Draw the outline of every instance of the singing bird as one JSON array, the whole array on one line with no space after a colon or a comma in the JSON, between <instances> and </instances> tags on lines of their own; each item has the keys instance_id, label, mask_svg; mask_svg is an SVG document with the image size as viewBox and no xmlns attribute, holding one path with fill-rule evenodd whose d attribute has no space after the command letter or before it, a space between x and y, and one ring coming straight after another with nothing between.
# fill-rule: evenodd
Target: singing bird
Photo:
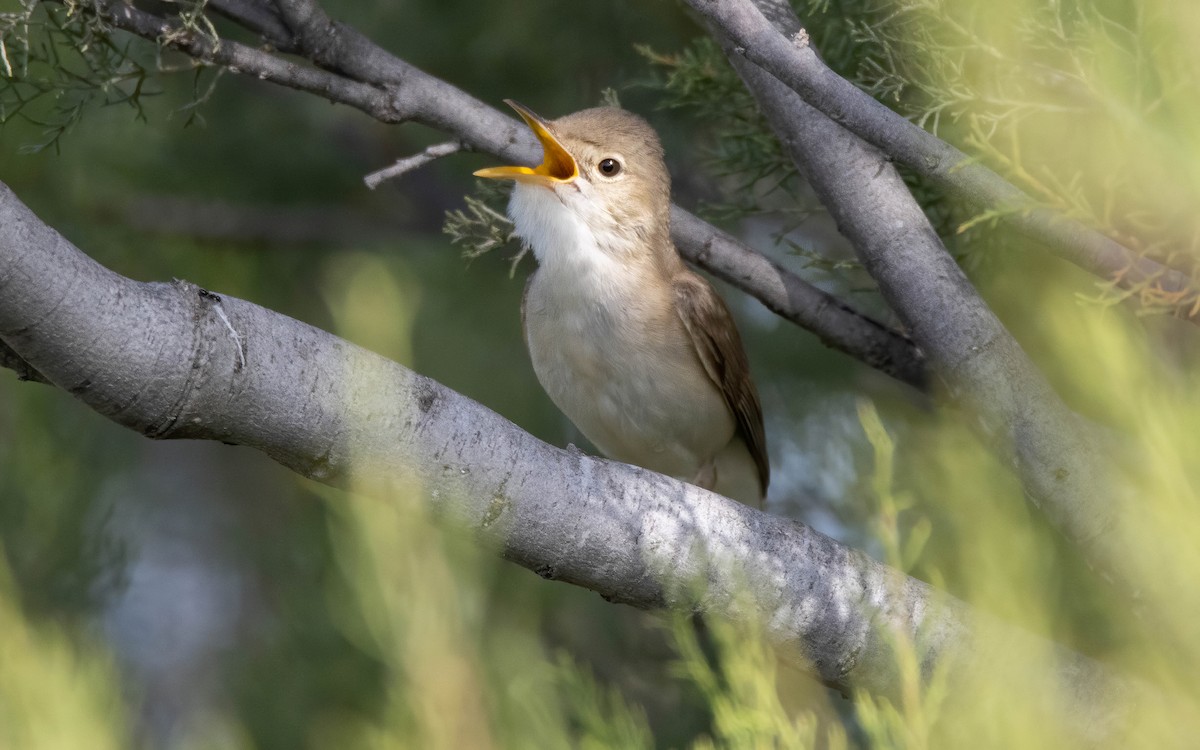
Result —
<instances>
[{"instance_id":1,"label":"singing bird","mask_svg":"<svg viewBox=\"0 0 1200 750\"><path fill-rule=\"evenodd\" d=\"M687 268L670 238L670 179L657 133L640 117L617 107L590 108L549 122L515 101L506 100L534 133L545 151L541 165L492 167L474 172L479 177L515 180L508 208L517 235L533 252L539 267L526 284L522 307L524 335L536 375L553 402L604 455L689 482L760 508L770 479L760 403L739 335L726 305L705 279Z\"/></svg>"}]
</instances>

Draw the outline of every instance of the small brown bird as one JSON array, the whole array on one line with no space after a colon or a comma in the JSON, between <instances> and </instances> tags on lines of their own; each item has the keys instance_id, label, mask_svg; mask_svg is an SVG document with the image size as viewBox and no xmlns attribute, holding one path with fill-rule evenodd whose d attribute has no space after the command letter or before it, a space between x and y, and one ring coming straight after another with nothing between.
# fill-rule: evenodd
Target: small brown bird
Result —
<instances>
[{"instance_id":1,"label":"small brown bird","mask_svg":"<svg viewBox=\"0 0 1200 750\"><path fill-rule=\"evenodd\" d=\"M760 508L768 486L769 469L760 404L737 329L726 306L706 280L685 266L670 238L670 180L657 134L642 118L616 107L594 108L548 122L518 103L507 99L543 145L544 159L538 167L507 166L478 170L476 176L515 180L508 210L518 236L532 249L539 267L526 285L522 308L524 333L536 375L553 401L605 456L658 471Z\"/></svg>"}]
</instances>

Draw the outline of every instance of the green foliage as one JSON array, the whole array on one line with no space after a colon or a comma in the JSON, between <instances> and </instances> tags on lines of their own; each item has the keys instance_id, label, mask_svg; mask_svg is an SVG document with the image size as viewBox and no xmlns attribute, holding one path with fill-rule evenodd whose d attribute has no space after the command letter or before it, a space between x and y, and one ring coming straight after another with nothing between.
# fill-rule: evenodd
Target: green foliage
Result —
<instances>
[{"instance_id":1,"label":"green foliage","mask_svg":"<svg viewBox=\"0 0 1200 750\"><path fill-rule=\"evenodd\" d=\"M0 747L28 750L59 750L63 748L84 747L106 750L130 747L120 694L116 689L116 671L111 661L92 639L53 623L30 617L18 604L15 587L0 549L0 658L5 668L0 671Z\"/></svg>"},{"instance_id":2,"label":"green foliage","mask_svg":"<svg viewBox=\"0 0 1200 750\"><path fill-rule=\"evenodd\" d=\"M893 656L903 688L899 705L864 691L855 691L855 711L870 747L882 748L929 747L931 732L940 719L947 688L945 669L939 669L932 675L923 675L921 669L922 647L907 633L880 628L880 637ZM921 513L917 500L911 492L899 492L894 489L896 447L873 404L861 400L858 405L858 416L873 453L874 468L870 476L871 492L867 495L873 503L872 537L881 547L883 560L895 569L908 573L913 572L924 555L933 529L930 519ZM930 577L936 582L941 578L935 570Z\"/></svg>"},{"instance_id":3,"label":"green foliage","mask_svg":"<svg viewBox=\"0 0 1200 750\"><path fill-rule=\"evenodd\" d=\"M1145 3L1132 0L1025 0L1016 3L954 2L947 0L848 0L832 10L826 2L808 2L808 28L817 47L835 69L902 114L983 161L1040 202L1095 227L1148 256L1191 272L1200 249L1200 236L1193 208L1200 199L1200 181L1191 165L1197 152L1195 107L1191 97L1197 54L1182 30L1196 28L1196 8L1165 0ZM941 235L973 264L1002 249L1005 238L989 226L1008 206L968 206L943 196L923 180L911 179L915 194L928 209ZM1147 285L1134 292L1148 309L1172 309L1180 301ZM1101 298L1110 304L1123 296L1111 290Z\"/></svg>"},{"instance_id":4,"label":"green foliage","mask_svg":"<svg viewBox=\"0 0 1200 750\"><path fill-rule=\"evenodd\" d=\"M97 17L72 5L54 6L29 0L19 12L0 14L0 56L4 69L4 85L0 92L0 124L17 116L41 127L42 140L25 146L25 151L34 153L48 147L59 151L62 137L79 123L87 110L95 106L125 105L133 109L138 119L144 119L142 97L157 93L146 88L150 74L144 62L145 52L140 49L131 56L129 44L120 45Z\"/></svg>"},{"instance_id":5,"label":"green foliage","mask_svg":"<svg viewBox=\"0 0 1200 750\"><path fill-rule=\"evenodd\" d=\"M706 649L699 636L696 620L676 615L671 620L671 634L679 655L675 674L697 686L713 712L712 735L699 737L693 747L697 750L712 748L792 748L796 750L821 746L841 750L846 747L846 736L840 724L821 719L811 705L798 710L785 706L777 682L778 661L757 625L739 624L712 618L704 620L703 632L711 647Z\"/></svg>"},{"instance_id":6,"label":"green foliage","mask_svg":"<svg viewBox=\"0 0 1200 750\"><path fill-rule=\"evenodd\" d=\"M4 569L5 585L17 585L25 594L24 607L37 616L52 616L72 624L85 618L121 581L126 550L112 540L107 527L113 509L95 501L96 490L87 469L96 465L121 464L129 449L129 441L85 442L72 438L95 427L100 420L98 415L80 412L74 404L55 397L52 387L20 383L8 377L0 386L0 433L20 437L0 442L0 523L0 547L7 562Z\"/></svg>"},{"instance_id":7,"label":"green foliage","mask_svg":"<svg viewBox=\"0 0 1200 750\"><path fill-rule=\"evenodd\" d=\"M804 197L798 172L768 128L752 98L714 40L700 36L678 53L664 55L643 44L636 48L651 66L650 74L639 84L658 93L662 107L685 110L703 129L705 163L720 180L722 199L706 207L704 214L716 220L731 220L758 213L786 214L793 223L803 220L811 211L811 200Z\"/></svg>"},{"instance_id":8,"label":"green foliage","mask_svg":"<svg viewBox=\"0 0 1200 750\"><path fill-rule=\"evenodd\" d=\"M1200 248L1193 208L1200 199L1200 176L1179 168L1179 156L1196 151L1193 139L1181 138L1180 118L1191 116L1190 77L1195 64L1188 44L1156 44L1190 25L1192 11L1168 2L1064 2L1040 0L1003 4L941 0L846 0L835 5L823 0L798 3L810 37L832 67L905 116L984 161L1039 202L1096 227L1149 256L1191 272ZM756 110L752 100L714 42L703 37L674 55L640 49L659 73L644 82L671 108L685 108L710 127L707 162L721 182L723 198L707 213L714 219L728 220L763 212L782 218L781 237L818 209ZM914 174L904 177L950 250L966 267L976 271L1007 246L1011 238L994 221L1013 207L972 205ZM1131 293L1107 289L1100 299L1107 305L1133 295L1151 310L1172 310L1180 301L1147 284ZM856 268L855 262L823 256L791 243L811 267L838 275Z\"/></svg>"},{"instance_id":9,"label":"green foliage","mask_svg":"<svg viewBox=\"0 0 1200 750\"><path fill-rule=\"evenodd\" d=\"M494 180L476 180L475 193L464 197L465 208L455 209L446 212L442 232L447 235L452 243L462 245L464 258L472 260L492 251L512 246L515 242L513 222L506 216L504 207L509 193L507 186L499 185ZM522 245L512 257L509 275L513 277L520 262L528 252L528 247Z\"/></svg>"},{"instance_id":10,"label":"green foliage","mask_svg":"<svg viewBox=\"0 0 1200 750\"><path fill-rule=\"evenodd\" d=\"M579 665L564 653L559 656L556 683L564 698L564 707L568 713L567 720L573 735L572 746L588 750L598 750L602 748L653 748L654 743L644 715L637 707L629 706L621 693L612 687L600 684L586 667Z\"/></svg>"},{"instance_id":11,"label":"green foliage","mask_svg":"<svg viewBox=\"0 0 1200 750\"><path fill-rule=\"evenodd\" d=\"M656 92L663 107L686 112L695 125L705 168L712 173L719 197L708 197L699 210L702 216L714 222L734 222L750 216L765 216L777 224L772 236L803 261L805 267L814 275L818 272L835 279L853 279L847 291L873 291L874 285L863 275L861 264L851 256L825 254L791 238L790 234L814 216L824 212L794 163L784 152L750 94L716 42L707 37L698 37L676 54L664 54L642 44L637 50L651 66L650 73L637 84Z\"/></svg>"},{"instance_id":12,"label":"green foliage","mask_svg":"<svg viewBox=\"0 0 1200 750\"><path fill-rule=\"evenodd\" d=\"M778 662L756 624L712 621L702 638L688 620L672 620L666 637L674 656L658 654L641 616L510 567L419 508L420 487L391 488L390 503L331 490L287 513L312 487L234 476L229 486L261 483L278 505L244 503L267 520L245 528L245 566L261 578L253 597L268 621L213 672L228 703L214 708L195 744L271 747L1070 747L1056 711L1062 687L1043 677L1053 655L1013 653L974 683L950 685L920 671L925 644L894 633L882 635L905 690L896 702L857 692L851 705ZM219 196L255 208L345 202L425 223L443 209L396 192L382 198L355 193L358 175L408 149L407 132L365 126L356 115L289 93L262 102L263 84L226 77L214 99L215 72L105 29L80 8L30 4L0 17L0 106L10 127L36 122L43 153L7 159L5 179L68 236L109 264L137 278L189 277L321 324L449 384L559 443L571 435L533 383L517 332L517 285L503 283L499 249L511 246L504 187L491 183L446 220L447 231L474 262L468 270L443 242L397 233L382 242L345 238L317 248L251 238L199 238L137 231L111 212L140 192L177 194L180 203ZM988 237L1004 275L985 286L990 298L1073 403L1147 447L1135 454L1137 513L1128 523L1130 576L1144 584L1138 612L1101 583L1025 502L1021 489L956 416L915 413L884 404L859 411L871 452L851 471L866 478L839 519L872 519L842 532L893 565L943 586L978 610L1080 650L1162 688L1161 706L1136 706L1126 747L1166 747L1196 714L1195 541L1197 523L1197 356L1183 334L1075 304L1067 284L994 229L1006 207L964 208L915 180L914 191L950 241ZM1159 2L1021 2L1008 7L967 2L824 0L805 6L809 30L826 59L906 115L962 145L1041 199L1179 263L1189 257L1197 165L1194 90L1196 11ZM0 533L12 583L0 582L0 745L17 747L126 747L124 685L85 623L121 578L125 551L107 540L101 487L128 470L128 446L64 394L8 380L0 383ZM565 112L595 96L596 84L638 76L638 62L616 63L628 37L601 3L564 16L556 3L521 4L528 26L477 12L465 21L403 24L388 4L330 7L336 15L368 14L386 44L482 96L537 91ZM658 27L636 29L654 73L649 86L621 89L633 108L646 93L699 122L708 166L724 191L711 215L727 218L767 210L791 225L810 209L803 185L713 43L679 46ZM177 72L221 127L162 138L158 129L121 130L98 106L116 105L142 118L164 72ZM816 346L777 338L750 347L766 402L794 396L793 373L832 368ZM447 159L418 176L421 193L457 195L470 169ZM832 403L854 376L842 363L836 386L809 385L812 403ZM474 47L515 50L511 66L478 65ZM81 153L49 159L84 114L92 119L71 134ZM413 16L462 10L427 0L403 7ZM176 7L197 32L211 34L192 4ZM812 264L839 273L851 270L841 259L812 256ZM675 663L671 680L655 671L664 659ZM831 466L815 466L812 481L823 481Z\"/></svg>"},{"instance_id":13,"label":"green foliage","mask_svg":"<svg viewBox=\"0 0 1200 750\"><path fill-rule=\"evenodd\" d=\"M187 125L196 120L199 106L211 96L219 75L212 71L206 75L204 65L177 53L168 53L166 46L176 34L187 33L199 35L219 45L216 29L204 14L205 3L201 0L174 3L178 30L159 39L156 47L110 28L92 4L75 0L59 4L29 0L21 0L21 11L0 13L0 126L17 117L41 128L40 138L22 147L23 152L34 153L50 148L59 153L63 139L91 111L100 107L124 106L130 109L139 122L148 118L144 99L162 94L161 80L164 75L189 75L192 80L192 100L182 108Z\"/></svg>"}]
</instances>

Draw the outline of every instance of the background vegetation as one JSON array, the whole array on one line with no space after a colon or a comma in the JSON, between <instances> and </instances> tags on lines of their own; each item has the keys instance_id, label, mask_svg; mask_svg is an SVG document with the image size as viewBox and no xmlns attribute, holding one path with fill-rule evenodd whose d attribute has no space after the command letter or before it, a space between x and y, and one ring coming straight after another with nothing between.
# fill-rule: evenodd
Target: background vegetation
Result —
<instances>
[{"instance_id":1,"label":"background vegetation","mask_svg":"<svg viewBox=\"0 0 1200 750\"><path fill-rule=\"evenodd\" d=\"M416 496L389 506L315 486L248 450L211 444L153 444L80 407L64 392L0 377L0 747L630 747L1055 746L1065 743L1037 695L1000 673L953 701L935 679L921 684L904 643L896 651L914 686L901 705L841 698L776 660L753 631L715 622L699 640L691 624L634 612L511 566L425 514ZM132 37L94 38L68 6L22 5L6 0L0 105L0 177L49 224L106 266L136 279L184 278L338 332L476 399L551 443L583 442L538 388L520 340L518 302L530 258L510 277L511 246L475 254L463 230L442 234L444 217L478 189L468 175L490 158L454 155L372 193L361 177L440 138L415 126L390 128L311 96L188 65ZM1100 581L1024 502L1019 483L976 442L960 414L933 411L910 391L832 351L728 289L763 397L774 469L769 511L796 518L946 589L980 608L1152 681L1171 699L1135 715L1128 741L1158 747L1197 710L1196 549L1196 333L1148 306L1121 305L1122 295L995 228L995 216L970 210L913 177L913 190L989 302L1074 408L1128 437L1146 504L1128 528L1129 567L1153 620ZM997 5L967 0L849 0L797 4L816 45L835 68L894 108L988 163L1037 197L1151 255L1183 264L1196 252L1195 209L1200 162L1195 91L1200 12L1181 0L1033 0ZM550 117L599 103L609 89L663 133L678 203L703 209L810 279L886 319L887 309L796 171L785 161L717 48L674 3L513 1L484 5L418 0L402 4L325 3L327 10L417 65L490 102L513 96Z\"/></svg>"}]
</instances>

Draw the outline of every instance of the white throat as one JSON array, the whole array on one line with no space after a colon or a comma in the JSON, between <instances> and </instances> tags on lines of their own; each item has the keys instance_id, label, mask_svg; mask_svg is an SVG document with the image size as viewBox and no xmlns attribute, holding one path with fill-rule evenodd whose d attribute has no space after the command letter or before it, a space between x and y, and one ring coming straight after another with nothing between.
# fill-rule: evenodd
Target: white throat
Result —
<instances>
[{"instance_id":1,"label":"white throat","mask_svg":"<svg viewBox=\"0 0 1200 750\"><path fill-rule=\"evenodd\" d=\"M516 183L507 210L515 226L515 233L532 249L540 267L555 275L561 272L573 274L610 273L620 269L623 239L614 231L607 229L611 220L601 214L596 201L590 199L590 185L579 179L574 183L557 187L553 190L541 186Z\"/></svg>"}]
</instances>

